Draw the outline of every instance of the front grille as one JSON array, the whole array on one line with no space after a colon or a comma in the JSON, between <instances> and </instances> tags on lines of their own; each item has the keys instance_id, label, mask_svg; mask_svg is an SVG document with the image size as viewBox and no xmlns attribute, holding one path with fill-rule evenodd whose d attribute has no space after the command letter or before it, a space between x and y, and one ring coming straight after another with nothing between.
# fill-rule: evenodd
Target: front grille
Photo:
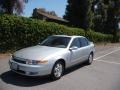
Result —
<instances>
[{"instance_id":1,"label":"front grille","mask_svg":"<svg viewBox=\"0 0 120 90\"><path fill-rule=\"evenodd\" d=\"M26 61L20 60L16 58L13 58L13 61L24 64L26 64Z\"/></svg>"}]
</instances>

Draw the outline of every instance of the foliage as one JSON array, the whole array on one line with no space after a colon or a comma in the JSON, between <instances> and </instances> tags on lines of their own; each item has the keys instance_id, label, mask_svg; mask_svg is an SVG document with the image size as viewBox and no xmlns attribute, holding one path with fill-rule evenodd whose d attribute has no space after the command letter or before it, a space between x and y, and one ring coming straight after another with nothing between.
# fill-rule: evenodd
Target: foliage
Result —
<instances>
[{"instance_id":1,"label":"foliage","mask_svg":"<svg viewBox=\"0 0 120 90\"><path fill-rule=\"evenodd\" d=\"M64 16L65 20L66 18L69 22L70 20L71 26L75 26L76 28L76 26L82 28L86 30L91 29L97 32L99 32L107 34L112 34L114 36L114 40L115 42L118 41L120 36L117 35L120 35L116 33L118 33L120 28L118 28L118 23L120 23L120 0L68 0L68 5L66 7L66 11Z\"/></svg>"},{"instance_id":2,"label":"foliage","mask_svg":"<svg viewBox=\"0 0 120 90\"><path fill-rule=\"evenodd\" d=\"M107 13L108 5L107 7L108 2L105 2L104 4L103 0L94 0L93 4L94 10L94 30L100 32L104 33L107 31L104 31L105 23L107 19Z\"/></svg>"},{"instance_id":3,"label":"foliage","mask_svg":"<svg viewBox=\"0 0 120 90\"><path fill-rule=\"evenodd\" d=\"M0 0L0 7L3 9L1 11L6 13L9 14L13 14L14 13L20 15L22 12L23 14L24 3L27 3L29 1L27 0Z\"/></svg>"},{"instance_id":4,"label":"foliage","mask_svg":"<svg viewBox=\"0 0 120 90\"><path fill-rule=\"evenodd\" d=\"M6 15L0 14L0 51L14 50L22 48L33 45L35 45L40 42L48 36L53 35L59 34L72 35L82 35L88 37L91 41L98 42L111 41L112 39L112 35L107 35L99 33L89 30L86 33L83 29L77 28L72 28L62 25L57 24L55 23L47 22L39 20L27 18L15 16L10 15Z\"/></svg>"},{"instance_id":5,"label":"foliage","mask_svg":"<svg viewBox=\"0 0 120 90\"><path fill-rule=\"evenodd\" d=\"M66 7L66 11L64 17L66 19L74 26L76 26L84 29L88 29L92 27L93 25L93 14L91 6L92 8L92 4L93 0L68 0L68 5Z\"/></svg>"},{"instance_id":6,"label":"foliage","mask_svg":"<svg viewBox=\"0 0 120 90\"><path fill-rule=\"evenodd\" d=\"M96 6L96 8L94 8L95 17L94 21L95 21L94 27L95 31L101 32L114 35L115 41L117 40L118 42L119 38L117 37L119 37L117 33L119 32L118 24L120 21L120 0L94 0L93 6Z\"/></svg>"}]
</instances>

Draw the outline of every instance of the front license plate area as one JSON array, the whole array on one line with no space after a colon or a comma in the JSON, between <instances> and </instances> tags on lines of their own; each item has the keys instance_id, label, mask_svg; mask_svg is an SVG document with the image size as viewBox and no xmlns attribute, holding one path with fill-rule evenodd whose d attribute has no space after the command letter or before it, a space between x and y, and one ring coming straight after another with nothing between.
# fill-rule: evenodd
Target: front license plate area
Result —
<instances>
[{"instance_id":1,"label":"front license plate area","mask_svg":"<svg viewBox=\"0 0 120 90\"><path fill-rule=\"evenodd\" d=\"M11 68L15 70L18 70L19 69L17 64L15 63L11 63Z\"/></svg>"}]
</instances>

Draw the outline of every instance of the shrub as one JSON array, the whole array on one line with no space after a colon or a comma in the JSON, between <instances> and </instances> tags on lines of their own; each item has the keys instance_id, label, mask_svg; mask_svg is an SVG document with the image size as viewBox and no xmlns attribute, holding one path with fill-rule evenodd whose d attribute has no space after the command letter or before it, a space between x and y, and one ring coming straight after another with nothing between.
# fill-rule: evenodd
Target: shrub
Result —
<instances>
[{"instance_id":1,"label":"shrub","mask_svg":"<svg viewBox=\"0 0 120 90\"><path fill-rule=\"evenodd\" d=\"M56 23L51 22L47 22L39 20L33 19L22 17L7 15L0 14L0 51L14 50L22 48L33 45L35 45L40 42L48 36L53 35L59 34L72 35L80 35L88 37L91 40L95 42L111 41L112 37L112 35L106 35L101 33L95 32L90 30L86 32L82 29L78 28L72 28L62 25L60 25Z\"/></svg>"}]
</instances>

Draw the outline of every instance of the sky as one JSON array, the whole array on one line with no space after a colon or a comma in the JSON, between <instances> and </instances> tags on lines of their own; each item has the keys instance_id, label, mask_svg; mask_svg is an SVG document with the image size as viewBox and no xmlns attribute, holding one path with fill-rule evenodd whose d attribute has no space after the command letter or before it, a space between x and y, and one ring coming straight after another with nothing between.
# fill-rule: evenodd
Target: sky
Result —
<instances>
[{"instance_id":1,"label":"sky","mask_svg":"<svg viewBox=\"0 0 120 90\"><path fill-rule=\"evenodd\" d=\"M67 6L67 0L29 0L29 1L26 5L25 3L25 7L24 11L23 16L28 17L30 17L32 14L34 8L44 8L48 11L55 11L58 16L61 17L65 14L66 4Z\"/></svg>"}]
</instances>

